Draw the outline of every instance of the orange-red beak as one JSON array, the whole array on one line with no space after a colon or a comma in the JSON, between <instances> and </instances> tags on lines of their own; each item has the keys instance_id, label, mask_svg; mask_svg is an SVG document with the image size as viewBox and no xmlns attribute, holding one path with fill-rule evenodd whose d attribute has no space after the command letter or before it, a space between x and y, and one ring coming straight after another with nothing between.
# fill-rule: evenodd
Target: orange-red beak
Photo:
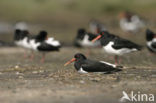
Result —
<instances>
[{"instance_id":1,"label":"orange-red beak","mask_svg":"<svg viewBox=\"0 0 156 103\"><path fill-rule=\"evenodd\" d=\"M72 58L72 59L64 64L64 66L66 66L71 63L77 60L75 59L77 58Z\"/></svg>"},{"instance_id":2,"label":"orange-red beak","mask_svg":"<svg viewBox=\"0 0 156 103\"><path fill-rule=\"evenodd\" d=\"M101 36L100 34L99 36L98 36L91 41L94 42L102 37Z\"/></svg>"}]
</instances>

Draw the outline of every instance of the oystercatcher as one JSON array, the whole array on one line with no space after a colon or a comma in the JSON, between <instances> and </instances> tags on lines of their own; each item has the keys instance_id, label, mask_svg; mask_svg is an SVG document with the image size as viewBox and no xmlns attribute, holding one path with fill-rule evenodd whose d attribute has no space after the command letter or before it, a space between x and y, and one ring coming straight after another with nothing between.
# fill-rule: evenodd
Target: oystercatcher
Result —
<instances>
[{"instance_id":1,"label":"oystercatcher","mask_svg":"<svg viewBox=\"0 0 156 103\"><path fill-rule=\"evenodd\" d=\"M45 58L45 53L48 52L55 51L59 51L59 50L61 46L60 42L56 40L53 40L55 39L51 37L47 38L47 32L40 32L42 33L34 38L35 39L30 40L30 44L32 48L34 51L38 51L42 53L42 57L41 62L44 62Z\"/></svg>"},{"instance_id":2,"label":"oystercatcher","mask_svg":"<svg viewBox=\"0 0 156 103\"><path fill-rule=\"evenodd\" d=\"M77 35L74 41L74 46L79 47L95 47L100 45L100 42L99 41L93 42L95 43L91 42L97 35L95 34L89 33L84 30L86 29L79 29L77 33Z\"/></svg>"},{"instance_id":3,"label":"oystercatcher","mask_svg":"<svg viewBox=\"0 0 156 103\"><path fill-rule=\"evenodd\" d=\"M132 14L134 13L126 12L122 12L120 15L120 26L123 31L133 33L135 34L136 33L142 28L145 27L145 22L144 24L143 20L140 19L139 16Z\"/></svg>"},{"instance_id":4,"label":"oystercatcher","mask_svg":"<svg viewBox=\"0 0 156 103\"><path fill-rule=\"evenodd\" d=\"M141 50L142 46L136 44L130 41L119 37L120 36L115 36L115 35L108 33L110 32L104 31L102 32L101 32L99 36L98 36L94 39L91 41L93 42L99 39L100 39L101 43L101 46L102 44L104 50L108 53L115 55L115 63L118 64L118 56L128 53L135 51Z\"/></svg>"},{"instance_id":5,"label":"oystercatcher","mask_svg":"<svg viewBox=\"0 0 156 103\"><path fill-rule=\"evenodd\" d=\"M28 31L26 30L22 30L16 29L18 30L15 30L14 40L16 45L20 47L24 48L28 50L31 50L31 54L30 59L32 60L34 57L33 51L34 49L32 43L32 41L35 41L35 39L38 43L38 41L41 42L45 40L46 40L47 36L47 32L45 31L40 31L39 34L35 35L30 35Z\"/></svg>"},{"instance_id":6,"label":"oystercatcher","mask_svg":"<svg viewBox=\"0 0 156 103\"><path fill-rule=\"evenodd\" d=\"M106 29L104 25L105 24L103 24L96 20L91 20L89 24L89 28L91 33L96 34L101 32L102 31L106 31Z\"/></svg>"},{"instance_id":7,"label":"oystercatcher","mask_svg":"<svg viewBox=\"0 0 156 103\"><path fill-rule=\"evenodd\" d=\"M78 53L76 54L75 55L73 59L72 59L63 65L65 66L75 61L74 65L77 71L80 73L96 72L109 73L113 72L122 71L115 65L107 62L101 61L90 60L86 58L83 54L79 53Z\"/></svg>"},{"instance_id":8,"label":"oystercatcher","mask_svg":"<svg viewBox=\"0 0 156 103\"><path fill-rule=\"evenodd\" d=\"M146 42L148 50L152 52L152 53L156 53L156 34L150 30L148 28L146 31L146 38L147 42Z\"/></svg>"}]
</instances>

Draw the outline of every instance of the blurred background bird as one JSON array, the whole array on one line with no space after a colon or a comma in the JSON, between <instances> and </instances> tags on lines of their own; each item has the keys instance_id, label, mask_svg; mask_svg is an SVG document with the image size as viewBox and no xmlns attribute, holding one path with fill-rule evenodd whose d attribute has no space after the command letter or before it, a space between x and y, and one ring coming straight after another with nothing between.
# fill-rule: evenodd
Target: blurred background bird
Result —
<instances>
[{"instance_id":1,"label":"blurred background bird","mask_svg":"<svg viewBox=\"0 0 156 103\"><path fill-rule=\"evenodd\" d=\"M137 15L128 11L123 11L125 12L121 12L119 15L120 17L119 25L120 23L120 28L125 32L126 32L130 33L135 34L140 31L140 29L144 28L145 26L145 22Z\"/></svg>"}]
</instances>

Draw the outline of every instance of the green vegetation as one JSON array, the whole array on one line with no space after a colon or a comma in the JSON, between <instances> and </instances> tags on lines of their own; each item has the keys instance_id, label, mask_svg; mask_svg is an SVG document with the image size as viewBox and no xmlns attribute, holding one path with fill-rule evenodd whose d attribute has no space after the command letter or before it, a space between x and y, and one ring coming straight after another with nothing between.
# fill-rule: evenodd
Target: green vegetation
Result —
<instances>
[{"instance_id":1,"label":"green vegetation","mask_svg":"<svg viewBox=\"0 0 156 103\"><path fill-rule=\"evenodd\" d=\"M123 10L130 10L136 12L149 12L149 10L151 10L156 9L156 1L154 0L1 0L0 3L0 14L2 19L14 20L15 19L23 19L35 21L41 20L46 18L48 19L52 17L55 17L55 15L65 14L69 15L74 15L77 13L87 16L91 16L96 17L94 16L109 15L114 15L119 12Z\"/></svg>"}]
</instances>

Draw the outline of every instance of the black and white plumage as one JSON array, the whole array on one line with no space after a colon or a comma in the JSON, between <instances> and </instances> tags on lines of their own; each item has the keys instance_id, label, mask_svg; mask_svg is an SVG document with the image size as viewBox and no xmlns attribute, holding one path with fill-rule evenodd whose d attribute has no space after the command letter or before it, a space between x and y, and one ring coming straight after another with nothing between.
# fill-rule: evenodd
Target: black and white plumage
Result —
<instances>
[{"instance_id":1,"label":"black and white plumage","mask_svg":"<svg viewBox=\"0 0 156 103\"><path fill-rule=\"evenodd\" d=\"M14 35L14 41L17 46L25 48L31 48L28 42L29 37L28 39L29 32L26 30L22 30L16 29Z\"/></svg>"},{"instance_id":2,"label":"black and white plumage","mask_svg":"<svg viewBox=\"0 0 156 103\"><path fill-rule=\"evenodd\" d=\"M43 53L43 56L41 61L44 62L45 53L48 52L54 51L58 51L59 50L61 45L60 46L60 42L51 37L47 38L47 32L45 31L40 31L38 35L31 35L26 31L17 30L16 29L15 34L14 38L15 42L16 45L24 48L29 49L32 51L38 51Z\"/></svg>"},{"instance_id":3,"label":"black and white plumage","mask_svg":"<svg viewBox=\"0 0 156 103\"><path fill-rule=\"evenodd\" d=\"M133 13L127 12L122 12L120 15L120 26L123 31L133 33L138 33L136 32L140 31L141 28L145 27L145 24L143 20L141 19L140 18L138 15L134 15Z\"/></svg>"},{"instance_id":4,"label":"black and white plumage","mask_svg":"<svg viewBox=\"0 0 156 103\"><path fill-rule=\"evenodd\" d=\"M147 42L146 43L148 50L152 52L152 53L156 53L156 34L150 30L148 28L146 31L146 38Z\"/></svg>"},{"instance_id":5,"label":"black and white plumage","mask_svg":"<svg viewBox=\"0 0 156 103\"><path fill-rule=\"evenodd\" d=\"M87 59L83 54L79 53L75 54L74 58L66 63L64 66L65 66L75 61L74 66L76 70L80 73L96 72L108 73L120 71L116 65L106 62L102 61L98 61Z\"/></svg>"},{"instance_id":6,"label":"black and white plumage","mask_svg":"<svg viewBox=\"0 0 156 103\"><path fill-rule=\"evenodd\" d=\"M115 35L108 33L110 32L104 31L102 32L101 32L99 36L98 36L92 41L97 41L95 40L100 39L101 44L103 48L107 53L112 54L116 56L115 59L116 57L116 64L117 62L117 56L118 56L129 53L134 51L138 51L141 50L142 46L141 46L130 41L119 37L120 36L115 36Z\"/></svg>"},{"instance_id":7,"label":"black and white plumage","mask_svg":"<svg viewBox=\"0 0 156 103\"><path fill-rule=\"evenodd\" d=\"M44 41L40 40L39 40L36 38L30 41L30 43L32 47L33 50L43 52L57 51L59 51L59 50L61 46L60 42L56 40L53 39L55 38L49 37L51 38L47 38L47 40L42 40Z\"/></svg>"},{"instance_id":8,"label":"black and white plumage","mask_svg":"<svg viewBox=\"0 0 156 103\"><path fill-rule=\"evenodd\" d=\"M99 41L93 42L95 43L91 42L97 35L95 34L89 33L84 30L86 29L79 29L77 33L77 35L74 41L74 46L79 47L95 47L100 45L100 42Z\"/></svg>"}]
</instances>

